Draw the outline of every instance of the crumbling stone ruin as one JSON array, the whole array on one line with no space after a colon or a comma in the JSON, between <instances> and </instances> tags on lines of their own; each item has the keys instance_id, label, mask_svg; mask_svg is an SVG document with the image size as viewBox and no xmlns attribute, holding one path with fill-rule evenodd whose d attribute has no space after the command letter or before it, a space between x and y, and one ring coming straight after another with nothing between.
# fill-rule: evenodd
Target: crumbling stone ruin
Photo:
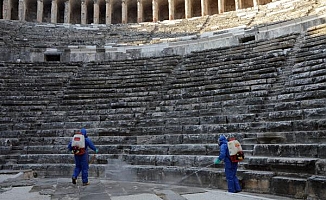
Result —
<instances>
[{"instance_id":1,"label":"crumbling stone ruin","mask_svg":"<svg viewBox=\"0 0 326 200\"><path fill-rule=\"evenodd\" d=\"M193 17L197 17L216 14L258 6L271 2L271 0L220 0L216 1L210 0L153 0L110 0L80 0L82 1L73 0L1 0L0 3L2 19L13 20L19 20L33 22L63 23L82 24L107 24L153 22L178 19L188 19Z\"/></svg>"},{"instance_id":2,"label":"crumbling stone ruin","mask_svg":"<svg viewBox=\"0 0 326 200\"><path fill-rule=\"evenodd\" d=\"M90 167L90 176L97 177L219 188L226 189L223 166L212 166L213 159L220 153L217 139L220 134L237 136L246 152L246 160L240 164L239 175L244 191L275 194L301 199L325 199L326 164L325 143L326 138L325 113L326 94L325 89L326 66L325 61L326 30L325 19L326 3L322 1L296 1L282 0L260 5L257 10L246 9L186 20L141 24L121 24L108 26L51 24L4 20L0 21L1 30L0 47L1 51L0 76L1 107L0 122L0 169L33 170L41 177L70 177L73 166L73 158L66 148L74 130L85 127L95 144L99 147L100 153Z\"/></svg>"}]
</instances>

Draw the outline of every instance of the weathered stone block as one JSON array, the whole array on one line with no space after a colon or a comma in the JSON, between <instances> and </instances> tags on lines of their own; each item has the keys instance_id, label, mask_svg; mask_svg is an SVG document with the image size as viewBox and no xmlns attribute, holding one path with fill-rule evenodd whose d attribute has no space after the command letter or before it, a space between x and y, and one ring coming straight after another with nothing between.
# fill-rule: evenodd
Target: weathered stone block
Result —
<instances>
[{"instance_id":1,"label":"weathered stone block","mask_svg":"<svg viewBox=\"0 0 326 200\"><path fill-rule=\"evenodd\" d=\"M270 193L271 187L271 181L274 174L273 172L252 171L251 171L247 172L244 172L243 175L242 183L244 184L244 188L243 188L245 191L261 193Z\"/></svg>"},{"instance_id":2,"label":"weathered stone block","mask_svg":"<svg viewBox=\"0 0 326 200\"><path fill-rule=\"evenodd\" d=\"M279 194L281 195L294 197L299 199L305 198L305 189L307 180L302 178L286 177L281 177L277 176L272 178L271 183L272 193Z\"/></svg>"},{"instance_id":3,"label":"weathered stone block","mask_svg":"<svg viewBox=\"0 0 326 200\"><path fill-rule=\"evenodd\" d=\"M326 177L324 176L313 176L308 179L306 191L307 191L307 199L312 200L317 200L326 199L326 189L325 191L326 185Z\"/></svg>"},{"instance_id":4,"label":"weathered stone block","mask_svg":"<svg viewBox=\"0 0 326 200\"><path fill-rule=\"evenodd\" d=\"M316 162L315 166L316 164L316 169L315 169L317 174L320 175L325 175L326 177L326 159L320 159Z\"/></svg>"},{"instance_id":5,"label":"weathered stone block","mask_svg":"<svg viewBox=\"0 0 326 200\"><path fill-rule=\"evenodd\" d=\"M310 157L312 158L317 157L318 153L318 145L312 144L287 144L271 145L273 144L259 145L259 144L254 146L254 155L259 156L269 156L290 157Z\"/></svg>"}]
</instances>

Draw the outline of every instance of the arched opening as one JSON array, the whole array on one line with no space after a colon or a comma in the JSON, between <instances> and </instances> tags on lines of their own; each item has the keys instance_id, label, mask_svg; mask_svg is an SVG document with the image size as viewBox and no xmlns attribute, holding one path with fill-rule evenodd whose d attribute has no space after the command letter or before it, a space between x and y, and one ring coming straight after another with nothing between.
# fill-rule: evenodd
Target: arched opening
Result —
<instances>
[{"instance_id":1,"label":"arched opening","mask_svg":"<svg viewBox=\"0 0 326 200\"><path fill-rule=\"evenodd\" d=\"M5 18L3 16L3 0L0 0L0 19L1 19Z\"/></svg>"},{"instance_id":2,"label":"arched opening","mask_svg":"<svg viewBox=\"0 0 326 200\"><path fill-rule=\"evenodd\" d=\"M94 22L94 5L93 0L86 0L86 24L90 24Z\"/></svg>"},{"instance_id":3,"label":"arched opening","mask_svg":"<svg viewBox=\"0 0 326 200\"><path fill-rule=\"evenodd\" d=\"M57 3L57 22L60 23L64 23L64 15L65 5L65 1L63 0L58 0Z\"/></svg>"},{"instance_id":4,"label":"arched opening","mask_svg":"<svg viewBox=\"0 0 326 200\"><path fill-rule=\"evenodd\" d=\"M216 0L209 0L207 1L208 5L208 15L211 15L218 14L218 1Z\"/></svg>"},{"instance_id":5,"label":"arched opening","mask_svg":"<svg viewBox=\"0 0 326 200\"><path fill-rule=\"evenodd\" d=\"M253 1L254 0L244 0L242 1L242 5L241 9L244 9L249 8L254 6Z\"/></svg>"},{"instance_id":6,"label":"arched opening","mask_svg":"<svg viewBox=\"0 0 326 200\"><path fill-rule=\"evenodd\" d=\"M17 0L11 0L11 9L10 14L11 12L10 16L11 14L10 19L13 20L19 20L18 13L19 1Z\"/></svg>"},{"instance_id":7,"label":"arched opening","mask_svg":"<svg viewBox=\"0 0 326 200\"><path fill-rule=\"evenodd\" d=\"M184 19L185 17L185 1L177 1L177 3L175 5L175 19Z\"/></svg>"},{"instance_id":8,"label":"arched opening","mask_svg":"<svg viewBox=\"0 0 326 200\"><path fill-rule=\"evenodd\" d=\"M127 22L130 23L137 23L137 0L130 0L128 1L127 12Z\"/></svg>"},{"instance_id":9,"label":"arched opening","mask_svg":"<svg viewBox=\"0 0 326 200\"><path fill-rule=\"evenodd\" d=\"M70 23L75 24L80 24L81 22L81 2L79 1L70 1L71 8L70 19Z\"/></svg>"},{"instance_id":10,"label":"arched opening","mask_svg":"<svg viewBox=\"0 0 326 200\"><path fill-rule=\"evenodd\" d=\"M270 3L274 0L259 0L259 5L264 5L268 3Z\"/></svg>"},{"instance_id":11,"label":"arched opening","mask_svg":"<svg viewBox=\"0 0 326 200\"><path fill-rule=\"evenodd\" d=\"M43 12L42 21L45 22L51 22L51 9L52 1L50 0L44 0L43 3Z\"/></svg>"},{"instance_id":12,"label":"arched opening","mask_svg":"<svg viewBox=\"0 0 326 200\"><path fill-rule=\"evenodd\" d=\"M158 20L161 21L165 20L169 20L169 9L168 0L158 0Z\"/></svg>"},{"instance_id":13,"label":"arched opening","mask_svg":"<svg viewBox=\"0 0 326 200\"><path fill-rule=\"evenodd\" d=\"M192 17L200 17L201 15L201 0L193 0L192 3Z\"/></svg>"},{"instance_id":14,"label":"arched opening","mask_svg":"<svg viewBox=\"0 0 326 200\"><path fill-rule=\"evenodd\" d=\"M112 7L112 24L117 24L122 22L122 2L120 1L114 1Z\"/></svg>"},{"instance_id":15,"label":"arched opening","mask_svg":"<svg viewBox=\"0 0 326 200\"><path fill-rule=\"evenodd\" d=\"M234 11L235 11L235 1L233 0L229 1L225 1L225 12Z\"/></svg>"},{"instance_id":16,"label":"arched opening","mask_svg":"<svg viewBox=\"0 0 326 200\"><path fill-rule=\"evenodd\" d=\"M31 22L36 22L37 16L37 0L26 0L25 4L26 8L25 6L26 13L25 20Z\"/></svg>"},{"instance_id":17,"label":"arched opening","mask_svg":"<svg viewBox=\"0 0 326 200\"><path fill-rule=\"evenodd\" d=\"M106 22L106 4L104 0L101 0L98 2L99 6L99 24L105 24Z\"/></svg>"},{"instance_id":18,"label":"arched opening","mask_svg":"<svg viewBox=\"0 0 326 200\"><path fill-rule=\"evenodd\" d=\"M143 21L146 22L152 22L153 20L153 14L152 5L152 1L143 1Z\"/></svg>"}]
</instances>

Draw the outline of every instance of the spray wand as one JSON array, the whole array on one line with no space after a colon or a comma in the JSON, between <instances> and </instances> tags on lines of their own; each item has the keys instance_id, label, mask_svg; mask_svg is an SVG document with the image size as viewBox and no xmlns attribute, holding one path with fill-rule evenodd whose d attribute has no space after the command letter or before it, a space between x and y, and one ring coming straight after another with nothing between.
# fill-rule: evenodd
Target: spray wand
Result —
<instances>
[{"instance_id":1,"label":"spray wand","mask_svg":"<svg viewBox=\"0 0 326 200\"><path fill-rule=\"evenodd\" d=\"M176 182L176 184L180 183L194 174L198 173L198 172L203 170L203 169L211 166L215 164L213 163L208 165L204 167L203 167L196 171L182 178L180 181Z\"/></svg>"}]
</instances>

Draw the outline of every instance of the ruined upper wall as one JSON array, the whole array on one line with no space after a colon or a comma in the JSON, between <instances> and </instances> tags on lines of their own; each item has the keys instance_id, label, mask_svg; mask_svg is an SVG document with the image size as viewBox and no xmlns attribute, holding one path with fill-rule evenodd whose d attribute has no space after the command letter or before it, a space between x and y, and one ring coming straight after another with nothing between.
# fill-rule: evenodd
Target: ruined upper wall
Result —
<instances>
[{"instance_id":1,"label":"ruined upper wall","mask_svg":"<svg viewBox=\"0 0 326 200\"><path fill-rule=\"evenodd\" d=\"M197 17L216 14L220 14L231 11L253 7L271 2L272 0L192 0L119 0L83 0L79 1L75 0L14 0L0 0L0 5L2 9L0 14L0 18L10 20L16 20L34 22L61 23L84 24L108 24L154 22L166 20L183 19L188 19L193 17Z\"/></svg>"},{"instance_id":2,"label":"ruined upper wall","mask_svg":"<svg viewBox=\"0 0 326 200\"><path fill-rule=\"evenodd\" d=\"M283 0L273 2L254 8L249 8L208 16L185 19L160 21L156 23L146 22L135 24L112 24L108 25L100 24L85 25L37 23L7 20L0 20L0 32L2 36L0 41L1 61L19 61L38 62L49 61L48 56L54 55L56 61L80 61L84 62L110 60L169 55L184 55L192 51L234 45L245 42L274 37L304 30L309 27L322 23L326 12L326 2L306 0L300 1Z\"/></svg>"}]
</instances>

